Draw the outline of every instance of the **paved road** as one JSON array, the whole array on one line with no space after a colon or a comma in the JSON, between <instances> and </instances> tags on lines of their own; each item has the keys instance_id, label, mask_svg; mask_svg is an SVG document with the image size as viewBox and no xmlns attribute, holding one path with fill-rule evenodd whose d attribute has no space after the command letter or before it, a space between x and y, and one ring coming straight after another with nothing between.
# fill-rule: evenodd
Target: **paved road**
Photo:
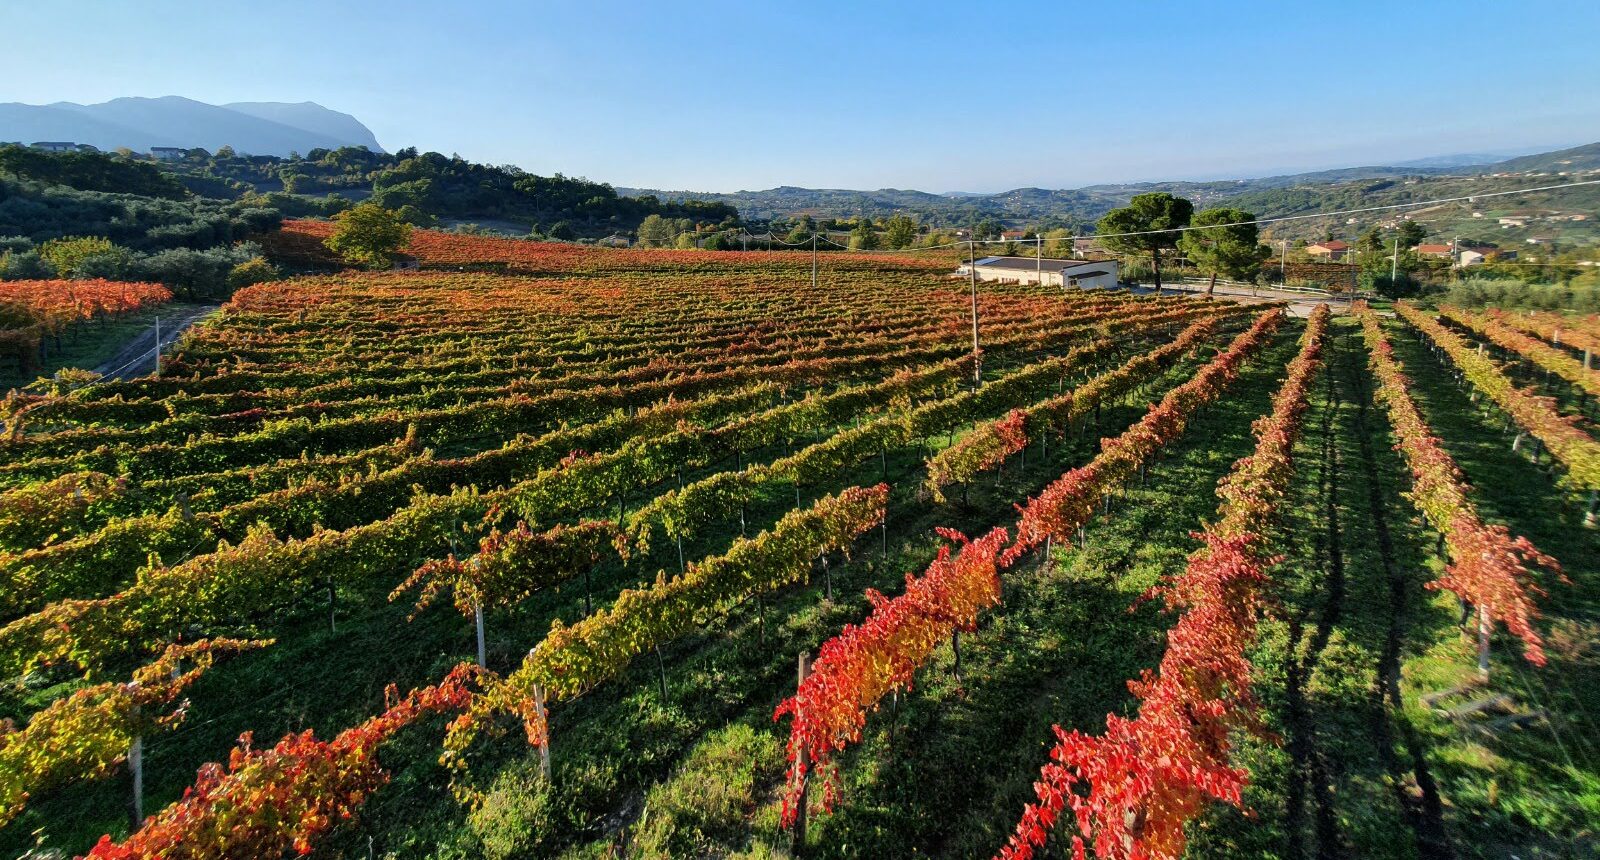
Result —
<instances>
[{"instance_id":1,"label":"paved road","mask_svg":"<svg viewBox=\"0 0 1600 860\"><path fill-rule=\"evenodd\" d=\"M153 320L151 325L124 343L116 355L95 369L105 379L131 379L153 373L155 369L155 332ZM207 318L219 309L220 305L182 305L162 309L160 313L161 325L161 347L163 351L170 347L188 327Z\"/></svg>"}]
</instances>

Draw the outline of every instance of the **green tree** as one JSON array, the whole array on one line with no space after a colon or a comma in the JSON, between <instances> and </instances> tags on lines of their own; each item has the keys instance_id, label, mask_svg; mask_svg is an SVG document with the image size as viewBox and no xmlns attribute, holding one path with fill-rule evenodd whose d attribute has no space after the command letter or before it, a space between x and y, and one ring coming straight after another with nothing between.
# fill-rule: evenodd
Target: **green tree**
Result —
<instances>
[{"instance_id":1,"label":"green tree","mask_svg":"<svg viewBox=\"0 0 1600 860\"><path fill-rule=\"evenodd\" d=\"M576 234L571 225L566 220L555 222L546 233L550 238L563 241L570 241L576 239Z\"/></svg>"},{"instance_id":2,"label":"green tree","mask_svg":"<svg viewBox=\"0 0 1600 860\"><path fill-rule=\"evenodd\" d=\"M1405 220L1398 226L1398 235L1401 248L1412 248L1422 243L1427 234L1426 229L1420 224L1411 220Z\"/></svg>"},{"instance_id":3,"label":"green tree","mask_svg":"<svg viewBox=\"0 0 1600 860\"><path fill-rule=\"evenodd\" d=\"M878 246L878 236L870 220L862 219L851 232L849 246L851 250L875 250Z\"/></svg>"},{"instance_id":4,"label":"green tree","mask_svg":"<svg viewBox=\"0 0 1600 860\"><path fill-rule=\"evenodd\" d=\"M1270 249L1260 244L1257 226L1253 223L1255 216L1251 213L1236 209L1223 207L1203 210L1193 216L1191 226L1196 228L1181 234L1177 243L1179 249L1197 269L1210 276L1206 296L1213 295L1216 281L1219 276L1241 281L1253 278L1261 263L1270 253Z\"/></svg>"},{"instance_id":5,"label":"green tree","mask_svg":"<svg viewBox=\"0 0 1600 860\"><path fill-rule=\"evenodd\" d=\"M1065 228L1058 228L1047 231L1044 235L1045 241L1042 253L1046 256L1061 258L1071 258L1075 251L1075 237L1073 231Z\"/></svg>"},{"instance_id":6,"label":"green tree","mask_svg":"<svg viewBox=\"0 0 1600 860\"><path fill-rule=\"evenodd\" d=\"M644 218L637 229L637 235L641 245L648 247L662 247L668 245L677 231L671 221L658 214L652 213Z\"/></svg>"},{"instance_id":7,"label":"green tree","mask_svg":"<svg viewBox=\"0 0 1600 860\"><path fill-rule=\"evenodd\" d=\"M431 227L437 225L437 218L414 205L408 203L395 210L395 216L408 224L420 227Z\"/></svg>"},{"instance_id":8,"label":"green tree","mask_svg":"<svg viewBox=\"0 0 1600 860\"><path fill-rule=\"evenodd\" d=\"M1161 288L1161 254L1163 250L1175 249L1181 233L1178 229L1189 225L1194 208L1189 200L1162 191L1133 196L1129 206L1112 210L1099 220L1096 228L1102 244L1112 251L1134 255L1150 255L1155 286L1158 294Z\"/></svg>"},{"instance_id":9,"label":"green tree","mask_svg":"<svg viewBox=\"0 0 1600 860\"><path fill-rule=\"evenodd\" d=\"M908 248L915 242L918 226L912 218L903 214L897 214L887 219L885 243L889 248L898 249Z\"/></svg>"},{"instance_id":10,"label":"green tree","mask_svg":"<svg viewBox=\"0 0 1600 860\"><path fill-rule=\"evenodd\" d=\"M337 215L335 229L324 244L349 264L375 269L385 268L392 265L394 258L409 240L412 228L394 213L369 202L359 204Z\"/></svg>"},{"instance_id":11,"label":"green tree","mask_svg":"<svg viewBox=\"0 0 1600 860\"><path fill-rule=\"evenodd\" d=\"M800 220L796 221L794 227L784 239L788 244L799 244L810 241L815 229L813 220L808 216L802 216Z\"/></svg>"},{"instance_id":12,"label":"green tree","mask_svg":"<svg viewBox=\"0 0 1600 860\"><path fill-rule=\"evenodd\" d=\"M1370 254L1381 253L1383 249L1383 243L1378 230L1375 226L1369 229L1358 238L1356 248L1358 254Z\"/></svg>"}]
</instances>

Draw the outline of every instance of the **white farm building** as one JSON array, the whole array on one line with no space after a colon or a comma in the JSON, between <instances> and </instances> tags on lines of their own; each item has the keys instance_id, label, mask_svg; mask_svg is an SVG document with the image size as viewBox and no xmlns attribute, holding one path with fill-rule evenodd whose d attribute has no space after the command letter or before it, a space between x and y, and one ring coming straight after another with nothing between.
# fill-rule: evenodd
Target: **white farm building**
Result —
<instances>
[{"instance_id":1,"label":"white farm building","mask_svg":"<svg viewBox=\"0 0 1600 860\"><path fill-rule=\"evenodd\" d=\"M1048 286L1091 288L1115 288L1118 283L1119 269L1117 260L1100 260L1096 261L1018 256L991 256L975 260L977 279L984 281L1024 283L1041 283ZM968 275L968 267L964 263L958 270L958 274Z\"/></svg>"}]
</instances>

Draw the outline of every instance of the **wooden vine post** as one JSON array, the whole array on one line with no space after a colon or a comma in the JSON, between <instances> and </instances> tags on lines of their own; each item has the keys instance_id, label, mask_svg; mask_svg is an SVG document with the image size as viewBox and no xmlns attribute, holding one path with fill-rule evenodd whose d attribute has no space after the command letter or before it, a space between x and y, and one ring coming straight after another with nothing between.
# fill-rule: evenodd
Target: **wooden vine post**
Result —
<instances>
[{"instance_id":1,"label":"wooden vine post","mask_svg":"<svg viewBox=\"0 0 1600 860\"><path fill-rule=\"evenodd\" d=\"M676 546L680 570L680 574L686 572L686 565L681 532L675 535ZM683 486L681 469L674 468L674 474L677 491L681 498Z\"/></svg>"},{"instance_id":2,"label":"wooden vine post","mask_svg":"<svg viewBox=\"0 0 1600 860\"><path fill-rule=\"evenodd\" d=\"M585 566L584 573L584 587L585 617L589 616L593 614L592 603L592 598L591 575L594 565L590 564Z\"/></svg>"},{"instance_id":3,"label":"wooden vine post","mask_svg":"<svg viewBox=\"0 0 1600 860\"><path fill-rule=\"evenodd\" d=\"M1479 606L1478 611L1478 671L1480 679L1487 681L1489 674L1489 663L1490 637L1492 625L1490 616L1487 607Z\"/></svg>"},{"instance_id":4,"label":"wooden vine post","mask_svg":"<svg viewBox=\"0 0 1600 860\"><path fill-rule=\"evenodd\" d=\"M543 686L535 684L533 690L535 711L539 720L545 727L542 740L539 748L541 776L548 782L551 776L550 757L550 732L548 716L546 708L546 696Z\"/></svg>"},{"instance_id":5,"label":"wooden vine post","mask_svg":"<svg viewBox=\"0 0 1600 860\"><path fill-rule=\"evenodd\" d=\"M659 644L655 644L654 650L657 660L660 690L662 703L666 704L668 700L668 694L667 677L664 664L664 658Z\"/></svg>"},{"instance_id":6,"label":"wooden vine post","mask_svg":"<svg viewBox=\"0 0 1600 860\"><path fill-rule=\"evenodd\" d=\"M961 666L960 630L953 631L952 639L953 669L953 676L958 684L962 683Z\"/></svg>"},{"instance_id":7,"label":"wooden vine post","mask_svg":"<svg viewBox=\"0 0 1600 860\"><path fill-rule=\"evenodd\" d=\"M810 769L809 755L805 745L801 744L796 752L796 767L801 776L793 828L791 835L791 850L797 857L804 853L806 839ZM804 684L810 673L810 660L808 652L801 652L798 657L797 690Z\"/></svg>"},{"instance_id":8,"label":"wooden vine post","mask_svg":"<svg viewBox=\"0 0 1600 860\"><path fill-rule=\"evenodd\" d=\"M130 713L130 721L133 727L127 757L127 763L131 781L131 789L129 810L130 820L130 832L136 833L141 829L144 819L142 791L143 787L142 760L142 733L140 724L142 716L140 707L135 704ZM134 681L129 684L130 689L137 694L138 682Z\"/></svg>"},{"instance_id":9,"label":"wooden vine post","mask_svg":"<svg viewBox=\"0 0 1600 860\"><path fill-rule=\"evenodd\" d=\"M475 620L477 656L478 665L482 668L486 668L486 644L484 614L481 598L475 598L473 604Z\"/></svg>"}]
</instances>

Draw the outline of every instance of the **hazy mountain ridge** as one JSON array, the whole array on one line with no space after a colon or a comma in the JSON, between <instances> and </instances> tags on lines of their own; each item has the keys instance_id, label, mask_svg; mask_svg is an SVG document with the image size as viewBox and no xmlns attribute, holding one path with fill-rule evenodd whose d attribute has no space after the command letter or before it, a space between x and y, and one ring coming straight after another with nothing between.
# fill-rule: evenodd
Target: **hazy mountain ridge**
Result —
<instances>
[{"instance_id":1,"label":"hazy mountain ridge","mask_svg":"<svg viewBox=\"0 0 1600 860\"><path fill-rule=\"evenodd\" d=\"M125 147L144 152L155 146L198 147L213 151L227 144L240 153L281 156L313 149L358 146L383 151L372 132L354 117L311 103L236 103L218 106L176 96L156 98L127 97L88 106L64 101L48 105L0 104L0 141L64 141L91 145L103 150Z\"/></svg>"},{"instance_id":2,"label":"hazy mountain ridge","mask_svg":"<svg viewBox=\"0 0 1600 860\"><path fill-rule=\"evenodd\" d=\"M1244 194L1248 200L1264 192L1366 181L1391 181L1534 171L1574 171L1600 168L1600 142L1582 146L1477 164L1473 155L1455 155L1415 160L1404 164L1349 167L1235 180L1104 183L1074 189L1018 188L995 193L954 192L933 193L904 189L852 190L781 186L771 189L725 193L618 188L619 193L631 196L651 195L728 203L737 207L745 217L760 218L799 214L827 217L883 216L901 211L935 223L955 223L976 215L1016 222L1090 222L1142 192L1164 191L1191 199L1198 207L1215 206ZM1475 160L1470 164L1429 166L1426 161Z\"/></svg>"}]
</instances>

